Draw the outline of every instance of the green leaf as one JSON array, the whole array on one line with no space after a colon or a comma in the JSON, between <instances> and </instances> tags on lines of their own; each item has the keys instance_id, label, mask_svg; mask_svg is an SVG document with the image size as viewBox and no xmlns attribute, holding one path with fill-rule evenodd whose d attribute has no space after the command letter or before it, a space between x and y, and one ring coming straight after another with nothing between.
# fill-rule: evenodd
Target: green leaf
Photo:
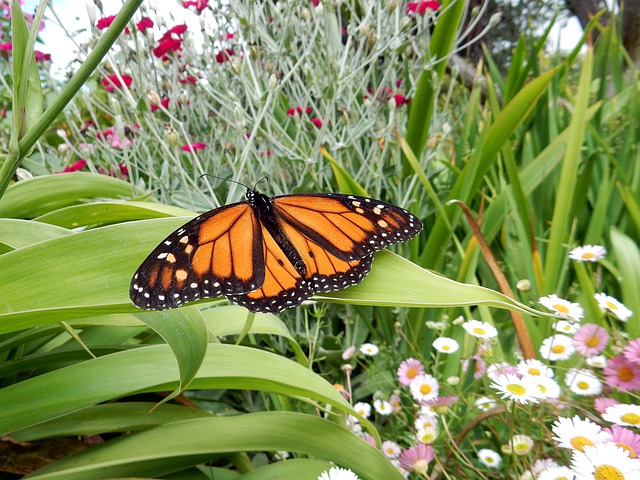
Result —
<instances>
[{"instance_id":1,"label":"green leaf","mask_svg":"<svg viewBox=\"0 0 640 480\"><path fill-rule=\"evenodd\" d=\"M353 471L363 480L402 480L402 476L381 452L337 424L309 415L287 412L262 412L235 416L194 419L165 424L152 429L116 439L86 450L45 467L31 474L30 478L47 479L84 480L135 475L140 476L158 476L168 471L204 462L221 453L232 452L282 450L301 453L330 460Z\"/></svg>"},{"instance_id":2,"label":"green leaf","mask_svg":"<svg viewBox=\"0 0 640 480\"><path fill-rule=\"evenodd\" d=\"M0 392L0 435L36 425L42 422L112 399L140 392L169 390L177 387L179 374L174 355L166 344L142 347L103 356L55 370L4 388ZM262 390L290 396L308 398L331 405L341 412L355 413L347 402L331 384L307 368L283 357L253 348L221 344L209 344L203 363L194 380L190 385L189 389L229 389Z\"/></svg>"},{"instance_id":3,"label":"green leaf","mask_svg":"<svg viewBox=\"0 0 640 480\"><path fill-rule=\"evenodd\" d=\"M369 196L364 188L333 158L323 146L320 150L324 157L330 162L333 173L337 183L339 191L346 194L350 194L362 196Z\"/></svg>"},{"instance_id":4,"label":"green leaf","mask_svg":"<svg viewBox=\"0 0 640 480\"><path fill-rule=\"evenodd\" d=\"M640 335L640 323L638 319L640 315L640 297L637 292L640 292L640 251L637 242L613 226L610 234L613 251L620 274L620 288L622 292L622 296L621 300L628 308L634 312L626 324L626 330L632 338Z\"/></svg>"},{"instance_id":5,"label":"green leaf","mask_svg":"<svg viewBox=\"0 0 640 480\"><path fill-rule=\"evenodd\" d=\"M14 249L55 238L72 233L69 230L52 225L36 222L18 219L0 218L0 242L10 246Z\"/></svg>"}]
</instances>

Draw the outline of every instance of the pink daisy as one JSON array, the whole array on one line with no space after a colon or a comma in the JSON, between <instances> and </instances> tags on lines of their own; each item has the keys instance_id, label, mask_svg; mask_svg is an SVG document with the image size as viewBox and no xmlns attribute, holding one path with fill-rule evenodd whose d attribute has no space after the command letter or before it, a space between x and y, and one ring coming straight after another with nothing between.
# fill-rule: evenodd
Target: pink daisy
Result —
<instances>
[{"instance_id":1,"label":"pink daisy","mask_svg":"<svg viewBox=\"0 0 640 480\"><path fill-rule=\"evenodd\" d=\"M428 465L434 458L434 449L429 445L420 443L415 446L409 448L403 451L399 458L399 465L404 469L408 471L414 471L423 475L426 475Z\"/></svg>"},{"instance_id":2,"label":"pink daisy","mask_svg":"<svg viewBox=\"0 0 640 480\"><path fill-rule=\"evenodd\" d=\"M620 390L625 391L633 391L640 388L640 365L628 361L622 354L609 360L606 367L602 370L605 376L605 381L608 385L615 386Z\"/></svg>"},{"instance_id":3,"label":"pink daisy","mask_svg":"<svg viewBox=\"0 0 640 480\"><path fill-rule=\"evenodd\" d=\"M607 408L613 405L619 404L620 402L612 398L604 397L599 397L594 399L594 407L595 411L602 415L605 412Z\"/></svg>"},{"instance_id":4,"label":"pink daisy","mask_svg":"<svg viewBox=\"0 0 640 480\"><path fill-rule=\"evenodd\" d=\"M635 338L634 340L630 341L624 349L624 356L629 362L637 364L640 363L640 338Z\"/></svg>"},{"instance_id":5,"label":"pink daisy","mask_svg":"<svg viewBox=\"0 0 640 480\"><path fill-rule=\"evenodd\" d=\"M610 428L605 428L604 430L611 434L613 442L628 453L630 458L640 458L640 436L632 431L624 427L616 425L614 425Z\"/></svg>"},{"instance_id":6,"label":"pink daisy","mask_svg":"<svg viewBox=\"0 0 640 480\"><path fill-rule=\"evenodd\" d=\"M596 355L602 352L606 347L609 340L609 336L606 329L596 324L590 324L592 323L583 325L576 333L573 338L573 342L576 352L582 355L587 356Z\"/></svg>"},{"instance_id":7,"label":"pink daisy","mask_svg":"<svg viewBox=\"0 0 640 480\"><path fill-rule=\"evenodd\" d=\"M424 368L420 361L414 358L409 358L402 362L397 370L398 379L401 384L406 386L410 385L414 378L424 373Z\"/></svg>"}]
</instances>

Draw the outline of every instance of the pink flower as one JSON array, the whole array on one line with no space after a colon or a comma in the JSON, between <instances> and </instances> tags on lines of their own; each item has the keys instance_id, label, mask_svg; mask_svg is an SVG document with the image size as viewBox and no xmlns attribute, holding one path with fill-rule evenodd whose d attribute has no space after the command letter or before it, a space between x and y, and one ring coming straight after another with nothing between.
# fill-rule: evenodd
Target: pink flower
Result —
<instances>
[{"instance_id":1,"label":"pink flower","mask_svg":"<svg viewBox=\"0 0 640 480\"><path fill-rule=\"evenodd\" d=\"M56 173L66 173L78 171L82 170L87 164L86 160L82 159L81 159L72 164L71 165Z\"/></svg>"},{"instance_id":2,"label":"pink flower","mask_svg":"<svg viewBox=\"0 0 640 480\"><path fill-rule=\"evenodd\" d=\"M37 50L35 50L35 56L36 62L40 62L49 61L51 60L51 55L48 53L44 53Z\"/></svg>"},{"instance_id":3,"label":"pink flower","mask_svg":"<svg viewBox=\"0 0 640 480\"><path fill-rule=\"evenodd\" d=\"M399 465L404 469L408 471L415 471L425 476L427 470L428 464L435 458L433 446L420 443L403 451L399 458Z\"/></svg>"},{"instance_id":4,"label":"pink flower","mask_svg":"<svg viewBox=\"0 0 640 480\"><path fill-rule=\"evenodd\" d=\"M640 365L628 361L622 354L609 360L606 367L602 370L605 376L605 383L611 386L616 386L619 390L626 391L632 391L640 388Z\"/></svg>"},{"instance_id":5,"label":"pink flower","mask_svg":"<svg viewBox=\"0 0 640 480\"><path fill-rule=\"evenodd\" d=\"M124 84L127 87L131 86L132 82L132 77L128 75L123 75L119 76L115 74L111 74L101 80L104 86L106 91L113 91L117 88L123 88Z\"/></svg>"},{"instance_id":6,"label":"pink flower","mask_svg":"<svg viewBox=\"0 0 640 480\"><path fill-rule=\"evenodd\" d=\"M434 399L425 401L420 403L420 405L430 407L437 413L445 413L451 405L458 401L458 397L454 395L449 395L447 396L441 396Z\"/></svg>"},{"instance_id":7,"label":"pink flower","mask_svg":"<svg viewBox=\"0 0 640 480\"><path fill-rule=\"evenodd\" d=\"M613 442L628 453L630 458L636 458L640 457L640 435L639 435L628 429L614 424L611 428L604 428L605 431L611 434Z\"/></svg>"},{"instance_id":8,"label":"pink flower","mask_svg":"<svg viewBox=\"0 0 640 480\"><path fill-rule=\"evenodd\" d=\"M112 23L116 16L115 15L111 15L100 19L97 21L96 26L99 30L102 30L108 28Z\"/></svg>"},{"instance_id":9,"label":"pink flower","mask_svg":"<svg viewBox=\"0 0 640 480\"><path fill-rule=\"evenodd\" d=\"M0 43L0 50L8 51L12 51L12 42L8 42L4 43Z\"/></svg>"},{"instance_id":10,"label":"pink flower","mask_svg":"<svg viewBox=\"0 0 640 480\"><path fill-rule=\"evenodd\" d=\"M406 12L408 14L416 14L423 15L426 11L428 9L435 11L439 10L440 4L438 1L423 1L419 2L408 2Z\"/></svg>"},{"instance_id":11,"label":"pink flower","mask_svg":"<svg viewBox=\"0 0 640 480\"><path fill-rule=\"evenodd\" d=\"M186 151L186 152L190 151L203 150L206 148L206 143L196 142L191 144L187 144L182 147L182 151Z\"/></svg>"},{"instance_id":12,"label":"pink flower","mask_svg":"<svg viewBox=\"0 0 640 480\"><path fill-rule=\"evenodd\" d=\"M149 17L143 16L140 20L140 21L136 23L136 26L138 30L143 32L147 29L152 28L154 27L154 23Z\"/></svg>"},{"instance_id":13,"label":"pink flower","mask_svg":"<svg viewBox=\"0 0 640 480\"><path fill-rule=\"evenodd\" d=\"M410 385L414 378L424 373L424 368L420 361L416 359L412 358L408 358L407 360L403 361L400 365L397 370L398 379L401 384L406 386Z\"/></svg>"},{"instance_id":14,"label":"pink flower","mask_svg":"<svg viewBox=\"0 0 640 480\"><path fill-rule=\"evenodd\" d=\"M101 132L96 135L97 138L103 138L107 143L115 148L123 148L123 145L128 147L132 143L129 138L135 139L135 131L131 128L126 125L124 129L125 137L122 142L114 126ZM133 128L138 129L139 125L135 124Z\"/></svg>"},{"instance_id":15,"label":"pink flower","mask_svg":"<svg viewBox=\"0 0 640 480\"><path fill-rule=\"evenodd\" d=\"M188 8L193 6L199 15L205 8L209 7L208 6L209 0L186 0L182 3L184 8Z\"/></svg>"},{"instance_id":16,"label":"pink flower","mask_svg":"<svg viewBox=\"0 0 640 480\"><path fill-rule=\"evenodd\" d=\"M611 398L603 397L599 397L594 399L594 410L600 414L604 413L609 406L620 404L617 400Z\"/></svg>"},{"instance_id":17,"label":"pink flower","mask_svg":"<svg viewBox=\"0 0 640 480\"><path fill-rule=\"evenodd\" d=\"M371 435L367 433L364 433L361 438L372 446L376 448L377 448L377 446L375 438Z\"/></svg>"},{"instance_id":18,"label":"pink flower","mask_svg":"<svg viewBox=\"0 0 640 480\"><path fill-rule=\"evenodd\" d=\"M640 363L640 338L636 338L628 343L624 350L624 355L627 360L632 363L636 363L636 364Z\"/></svg>"},{"instance_id":19,"label":"pink flower","mask_svg":"<svg viewBox=\"0 0 640 480\"><path fill-rule=\"evenodd\" d=\"M584 324L575 334L573 338L573 342L576 352L584 356L599 355L605 348L609 340L609 336L605 328L596 324Z\"/></svg>"},{"instance_id":20,"label":"pink flower","mask_svg":"<svg viewBox=\"0 0 640 480\"><path fill-rule=\"evenodd\" d=\"M471 361L474 360L476 361L475 365L474 374L474 378L477 379L481 378L485 374L486 370L486 362L479 356L475 355L464 360L462 366L463 372L466 372L468 368Z\"/></svg>"}]
</instances>

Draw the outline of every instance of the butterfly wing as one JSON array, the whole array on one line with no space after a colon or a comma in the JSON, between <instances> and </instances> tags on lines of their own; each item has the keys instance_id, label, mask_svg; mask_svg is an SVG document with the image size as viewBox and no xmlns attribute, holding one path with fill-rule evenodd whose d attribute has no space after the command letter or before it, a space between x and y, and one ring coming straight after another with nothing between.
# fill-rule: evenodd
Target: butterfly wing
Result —
<instances>
[{"instance_id":1,"label":"butterfly wing","mask_svg":"<svg viewBox=\"0 0 640 480\"><path fill-rule=\"evenodd\" d=\"M249 292L261 286L265 277L265 261L261 226L251 206L246 201L212 210L197 217L167 237L145 260L134 275L130 288L130 298L137 307L150 310L160 310L177 307L186 302L202 298Z\"/></svg>"},{"instance_id":2,"label":"butterfly wing","mask_svg":"<svg viewBox=\"0 0 640 480\"><path fill-rule=\"evenodd\" d=\"M315 293L339 290L359 283L370 270L374 252L390 244L410 239L422 229L421 221L405 210L397 206L369 198L334 194L312 194L308 195L289 195L277 197L272 201L272 211L279 229L293 245L306 265L306 273L302 274L293 267L269 231L263 226L262 233L265 263L265 280L260 288L248 293L228 296L231 300L253 311L263 311L275 313L299 305Z\"/></svg>"}]
</instances>

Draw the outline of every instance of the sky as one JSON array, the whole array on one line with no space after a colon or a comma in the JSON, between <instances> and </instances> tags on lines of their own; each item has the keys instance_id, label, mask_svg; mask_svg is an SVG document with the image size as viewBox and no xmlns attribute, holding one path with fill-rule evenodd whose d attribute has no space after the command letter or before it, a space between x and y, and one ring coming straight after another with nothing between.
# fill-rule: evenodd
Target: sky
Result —
<instances>
[{"instance_id":1,"label":"sky","mask_svg":"<svg viewBox=\"0 0 640 480\"><path fill-rule=\"evenodd\" d=\"M39 45L35 48L52 55L52 68L51 73L58 78L63 78L68 64L76 58L77 48L60 27L51 13L47 12L45 21L46 27L40 34L45 45ZM56 13L69 31L77 33L78 42L86 41L89 37L89 22L86 4L93 4L92 0L81 1L75 0L50 0ZM146 0L145 4L156 5L159 11L170 26L180 23L187 23L191 32L199 32L198 17L194 13L183 8L179 5L177 0ZM552 31L548 45L550 50L554 50L558 44L562 50L571 50L581 37L582 30L576 18L571 19L555 25ZM104 2L105 15L116 14L122 3L115 1ZM30 12L34 12L39 0L26 0L23 10ZM152 13L151 19L156 21ZM97 13L99 19L101 14Z\"/></svg>"}]
</instances>

